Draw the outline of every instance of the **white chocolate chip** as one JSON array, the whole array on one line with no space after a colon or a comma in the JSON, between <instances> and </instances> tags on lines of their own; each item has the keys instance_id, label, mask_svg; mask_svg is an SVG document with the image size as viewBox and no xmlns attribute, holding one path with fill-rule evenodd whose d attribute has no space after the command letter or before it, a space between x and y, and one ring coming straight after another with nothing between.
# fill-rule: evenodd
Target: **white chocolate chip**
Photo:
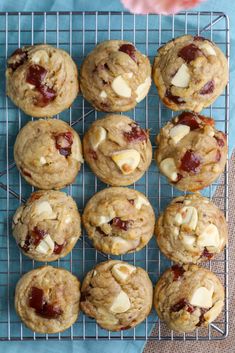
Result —
<instances>
[{"instance_id":1,"label":"white chocolate chip","mask_svg":"<svg viewBox=\"0 0 235 353\"><path fill-rule=\"evenodd\" d=\"M188 200L184 200L184 204L186 205L190 205L191 204L191 200L187 199Z\"/></svg>"},{"instance_id":2,"label":"white chocolate chip","mask_svg":"<svg viewBox=\"0 0 235 353\"><path fill-rule=\"evenodd\" d=\"M180 226L182 224L183 218L182 220L182 215L179 213L178 212L175 216L174 221L176 225Z\"/></svg>"},{"instance_id":3,"label":"white chocolate chip","mask_svg":"<svg viewBox=\"0 0 235 353\"><path fill-rule=\"evenodd\" d=\"M188 87L190 80L190 75L189 70L186 64L182 64L180 68L179 68L177 72L171 81L171 84L178 87L184 88Z\"/></svg>"},{"instance_id":4,"label":"white chocolate chip","mask_svg":"<svg viewBox=\"0 0 235 353\"><path fill-rule=\"evenodd\" d=\"M95 126L92 133L90 136L90 141L92 146L95 151L101 143L106 139L107 134L106 130L103 127L99 126Z\"/></svg>"},{"instance_id":5,"label":"white chocolate chip","mask_svg":"<svg viewBox=\"0 0 235 353\"><path fill-rule=\"evenodd\" d=\"M143 83L138 86L135 92L137 96L136 98L136 102L138 103L143 100L146 96L148 92L151 85L151 77L147 77Z\"/></svg>"},{"instance_id":6,"label":"white chocolate chip","mask_svg":"<svg viewBox=\"0 0 235 353\"><path fill-rule=\"evenodd\" d=\"M41 156L40 159L40 164L43 165L47 163L46 159L44 158L46 157Z\"/></svg>"},{"instance_id":7,"label":"white chocolate chip","mask_svg":"<svg viewBox=\"0 0 235 353\"><path fill-rule=\"evenodd\" d=\"M173 158L167 158L163 160L162 160L159 167L163 174L168 177L171 181L176 181L178 177L177 173L177 169Z\"/></svg>"},{"instance_id":8,"label":"white chocolate chip","mask_svg":"<svg viewBox=\"0 0 235 353\"><path fill-rule=\"evenodd\" d=\"M202 247L212 246L217 248L220 244L220 238L218 228L213 224L209 224L203 231L198 238L198 244L201 248Z\"/></svg>"},{"instance_id":9,"label":"white chocolate chip","mask_svg":"<svg viewBox=\"0 0 235 353\"><path fill-rule=\"evenodd\" d=\"M37 216L39 216L43 215L45 219L56 219L57 216L55 212L53 212L52 208L49 202L47 201L40 201L36 203L33 210L32 211L32 217Z\"/></svg>"},{"instance_id":10,"label":"white chocolate chip","mask_svg":"<svg viewBox=\"0 0 235 353\"><path fill-rule=\"evenodd\" d=\"M179 233L179 229L176 227L175 226L172 230L172 234L176 237L178 237Z\"/></svg>"},{"instance_id":11,"label":"white chocolate chip","mask_svg":"<svg viewBox=\"0 0 235 353\"><path fill-rule=\"evenodd\" d=\"M214 291L213 287L209 290L205 287L198 287L193 293L190 299L189 298L189 303L194 306L197 306L203 308L211 308L212 306L212 299L213 291Z\"/></svg>"},{"instance_id":12,"label":"white chocolate chip","mask_svg":"<svg viewBox=\"0 0 235 353\"><path fill-rule=\"evenodd\" d=\"M45 234L47 235L43 238L35 249L38 253L46 254L50 254L53 253L54 249L54 242L51 238L49 234Z\"/></svg>"},{"instance_id":13,"label":"white chocolate chip","mask_svg":"<svg viewBox=\"0 0 235 353\"><path fill-rule=\"evenodd\" d=\"M122 289L114 300L111 307L110 306L110 311L114 313L122 313L127 311L131 306L131 304L128 296Z\"/></svg>"},{"instance_id":14,"label":"white chocolate chip","mask_svg":"<svg viewBox=\"0 0 235 353\"><path fill-rule=\"evenodd\" d=\"M186 224L193 230L195 230L197 226L198 220L198 213L195 207L189 206L184 206L181 211L182 219L182 224Z\"/></svg>"},{"instance_id":15,"label":"white chocolate chip","mask_svg":"<svg viewBox=\"0 0 235 353\"><path fill-rule=\"evenodd\" d=\"M193 245L194 245L196 240L195 236L191 235L184 235L182 238L182 243L184 244L185 248L189 250L192 249Z\"/></svg>"},{"instance_id":16,"label":"white chocolate chip","mask_svg":"<svg viewBox=\"0 0 235 353\"><path fill-rule=\"evenodd\" d=\"M224 304L222 300L218 300L220 301L217 301L211 309L204 314L204 319L208 322L210 323L216 319L220 313L222 309Z\"/></svg>"},{"instance_id":17,"label":"white chocolate chip","mask_svg":"<svg viewBox=\"0 0 235 353\"><path fill-rule=\"evenodd\" d=\"M129 150L124 150L113 153L113 154L111 157L112 159L120 169L124 175L132 174L139 164L140 160L140 154L137 150L133 149L127 149Z\"/></svg>"},{"instance_id":18,"label":"white chocolate chip","mask_svg":"<svg viewBox=\"0 0 235 353\"><path fill-rule=\"evenodd\" d=\"M103 90L101 91L99 96L101 97L99 98L105 98L103 99L107 98L107 93Z\"/></svg>"},{"instance_id":19,"label":"white chocolate chip","mask_svg":"<svg viewBox=\"0 0 235 353\"><path fill-rule=\"evenodd\" d=\"M81 145L79 144L79 140L76 138L73 139L72 150L72 155L73 159L77 160L78 162L83 163L84 161L81 151Z\"/></svg>"},{"instance_id":20,"label":"white chocolate chip","mask_svg":"<svg viewBox=\"0 0 235 353\"><path fill-rule=\"evenodd\" d=\"M97 227L98 226L101 226L102 225L110 222L116 215L114 211L115 210L109 210L109 214L107 215L103 215L98 218L98 222L96 222Z\"/></svg>"},{"instance_id":21,"label":"white chocolate chip","mask_svg":"<svg viewBox=\"0 0 235 353\"><path fill-rule=\"evenodd\" d=\"M21 217L24 207L22 204L17 210L13 217L13 223L16 225L19 221Z\"/></svg>"},{"instance_id":22,"label":"white chocolate chip","mask_svg":"<svg viewBox=\"0 0 235 353\"><path fill-rule=\"evenodd\" d=\"M186 125L180 124L179 124L171 128L171 129L169 133L170 136L176 144L185 136L190 132L190 127Z\"/></svg>"},{"instance_id":23,"label":"white chocolate chip","mask_svg":"<svg viewBox=\"0 0 235 353\"><path fill-rule=\"evenodd\" d=\"M45 63L47 63L49 58L47 52L44 50L39 50L37 51L32 55L31 59L33 63L38 64L43 61Z\"/></svg>"},{"instance_id":24,"label":"white chocolate chip","mask_svg":"<svg viewBox=\"0 0 235 353\"><path fill-rule=\"evenodd\" d=\"M111 86L114 92L118 95L122 97L128 98L131 97L131 89L128 84L123 78L121 75L119 75L113 80Z\"/></svg>"},{"instance_id":25,"label":"white chocolate chip","mask_svg":"<svg viewBox=\"0 0 235 353\"><path fill-rule=\"evenodd\" d=\"M121 282L125 282L129 277L136 269L136 267L128 264L118 263L112 267L111 271L116 280Z\"/></svg>"},{"instance_id":26,"label":"white chocolate chip","mask_svg":"<svg viewBox=\"0 0 235 353\"><path fill-rule=\"evenodd\" d=\"M69 224L71 221L71 217L69 216L68 215L65 219L65 224Z\"/></svg>"},{"instance_id":27,"label":"white chocolate chip","mask_svg":"<svg viewBox=\"0 0 235 353\"><path fill-rule=\"evenodd\" d=\"M200 44L200 49L204 50L206 53L206 54L214 56L216 56L216 53L214 49L209 43L205 42L204 42Z\"/></svg>"},{"instance_id":28,"label":"white chocolate chip","mask_svg":"<svg viewBox=\"0 0 235 353\"><path fill-rule=\"evenodd\" d=\"M142 209L140 208L144 205L148 206L150 205L148 200L145 198L141 196L138 196L136 200L135 198L134 204L137 209Z\"/></svg>"},{"instance_id":29,"label":"white chocolate chip","mask_svg":"<svg viewBox=\"0 0 235 353\"><path fill-rule=\"evenodd\" d=\"M215 134L214 128L208 125L207 124L204 128L204 131L208 136L213 137Z\"/></svg>"},{"instance_id":30,"label":"white chocolate chip","mask_svg":"<svg viewBox=\"0 0 235 353\"><path fill-rule=\"evenodd\" d=\"M133 72L129 72L131 73L127 73L126 75L130 80L133 76Z\"/></svg>"},{"instance_id":31,"label":"white chocolate chip","mask_svg":"<svg viewBox=\"0 0 235 353\"><path fill-rule=\"evenodd\" d=\"M35 87L36 86L29 83L26 83L29 89L33 90Z\"/></svg>"}]
</instances>

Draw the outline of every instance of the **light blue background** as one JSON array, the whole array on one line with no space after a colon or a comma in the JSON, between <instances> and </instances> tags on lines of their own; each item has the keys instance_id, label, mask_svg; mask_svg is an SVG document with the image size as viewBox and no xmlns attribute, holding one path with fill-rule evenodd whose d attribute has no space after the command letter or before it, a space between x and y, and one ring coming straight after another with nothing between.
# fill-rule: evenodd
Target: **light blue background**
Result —
<instances>
[{"instance_id":1,"label":"light blue background","mask_svg":"<svg viewBox=\"0 0 235 353\"><path fill-rule=\"evenodd\" d=\"M28 353L34 350L38 353L61 352L66 353L70 353L74 352L81 353L85 352L94 353L128 353L140 352L144 346L144 342L96 342L91 342L7 342L0 342L0 352L14 353L17 352ZM0 0L0 11L49 11L53 11L94 10L124 10L119 1L115 0L61 0L50 1L46 0L34 1L36 0ZM223 11L229 15L230 15L231 29L231 57L235 58L234 52L235 48L235 2L226 0L208 0L200 6L194 9L198 11ZM232 95L231 98L231 102L230 143L230 155L234 146L235 139L234 138L235 126L233 117L233 113L235 101L234 85L233 84L235 77L235 64L234 60L231 60L230 80L231 84L230 91Z\"/></svg>"}]
</instances>

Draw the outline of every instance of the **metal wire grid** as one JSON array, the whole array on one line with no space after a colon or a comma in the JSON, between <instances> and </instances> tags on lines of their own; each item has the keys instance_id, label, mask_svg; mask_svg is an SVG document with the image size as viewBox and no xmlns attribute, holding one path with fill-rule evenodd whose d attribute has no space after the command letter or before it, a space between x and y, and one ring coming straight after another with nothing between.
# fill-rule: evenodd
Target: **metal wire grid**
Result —
<instances>
[{"instance_id":1,"label":"metal wire grid","mask_svg":"<svg viewBox=\"0 0 235 353\"><path fill-rule=\"evenodd\" d=\"M0 340L75 340L79 339L134 340L218 340L226 337L228 333L228 250L206 265L219 276L224 285L226 293L225 308L220 318L206 329L199 329L191 334L177 334L170 330L158 319L154 310L146 320L134 329L115 333L103 330L96 325L94 321L81 313L77 322L69 329L63 333L47 335L33 333L21 323L14 310L14 289L16 283L23 273L43 264L31 260L22 255L11 236L11 218L19 204L25 201L33 189L22 180L14 164L12 150L17 132L29 119L6 98L4 76L6 59L13 50L26 44L47 43L67 50L73 57L79 67L82 60L97 42L108 39L123 39L133 41L136 46L153 60L157 48L173 37L186 33L203 35L214 41L223 49L229 59L229 21L227 16L220 12L185 12L171 17L153 15L137 16L122 12L70 12L0 13L0 71L2 83L0 87L0 117L1 121L0 140L0 205L1 209L0 234ZM161 127L174 114L159 102L155 88L152 87L148 97L128 114L143 126L151 129L150 135L154 147L154 137ZM143 178L133 186L148 196L157 214L162 211L171 198L182 194L167 183L165 178L159 174L154 162ZM52 265L61 266L68 269L80 278L98 262L108 259L109 257L95 250L90 244L84 232L83 237L77 244L71 254ZM137 253L117 257L147 270L154 284L159 276L170 264L159 251L153 238L146 248ZM87 200L97 191L105 187L91 172L86 164L84 165L74 184L65 189L77 202L81 213ZM93 120L98 118L104 114L95 111L83 98L79 97L68 111L56 116L68 122L82 135ZM208 109L204 113L215 117L218 127L228 135L229 109L229 84L223 95ZM211 198L217 185L222 192L224 197L213 197L228 218L228 165L220 181L205 190L205 194Z\"/></svg>"}]
</instances>

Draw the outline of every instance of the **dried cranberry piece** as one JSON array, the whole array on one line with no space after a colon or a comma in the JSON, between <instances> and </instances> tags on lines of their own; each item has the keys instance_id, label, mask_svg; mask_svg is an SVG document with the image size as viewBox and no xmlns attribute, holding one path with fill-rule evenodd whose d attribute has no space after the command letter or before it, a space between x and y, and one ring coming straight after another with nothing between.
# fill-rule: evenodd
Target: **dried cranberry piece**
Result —
<instances>
[{"instance_id":1,"label":"dried cranberry piece","mask_svg":"<svg viewBox=\"0 0 235 353\"><path fill-rule=\"evenodd\" d=\"M131 221L127 220L129 221L123 221L118 217L113 218L110 222L110 224L116 226L118 228L123 229L121 230L127 231L130 225Z\"/></svg>"},{"instance_id":2,"label":"dried cranberry piece","mask_svg":"<svg viewBox=\"0 0 235 353\"><path fill-rule=\"evenodd\" d=\"M27 172L26 170L21 167L20 168L20 169L23 175L27 176L31 178L32 177L31 173Z\"/></svg>"},{"instance_id":3,"label":"dried cranberry piece","mask_svg":"<svg viewBox=\"0 0 235 353\"><path fill-rule=\"evenodd\" d=\"M173 273L174 278L173 279L174 281L178 280L182 275L183 277L183 275L185 271L183 267L176 264L177 265L173 265L171 268L171 269Z\"/></svg>"},{"instance_id":4,"label":"dried cranberry piece","mask_svg":"<svg viewBox=\"0 0 235 353\"><path fill-rule=\"evenodd\" d=\"M71 131L67 131L69 132L58 133L60 134L55 135L55 139L56 147L59 151L59 153L67 158L71 153L71 147L73 143L73 135Z\"/></svg>"},{"instance_id":5,"label":"dried cranberry piece","mask_svg":"<svg viewBox=\"0 0 235 353\"><path fill-rule=\"evenodd\" d=\"M184 47L178 52L178 56L180 57L188 63L189 63L197 58L197 57L202 56L202 52L197 46L193 44L190 44Z\"/></svg>"},{"instance_id":6,"label":"dried cranberry piece","mask_svg":"<svg viewBox=\"0 0 235 353\"><path fill-rule=\"evenodd\" d=\"M192 305L189 304L187 300L183 298L184 299L181 299L178 303L174 304L171 308L171 312L177 312L185 308L189 313L192 313L196 310L195 309Z\"/></svg>"},{"instance_id":7,"label":"dried cranberry piece","mask_svg":"<svg viewBox=\"0 0 235 353\"><path fill-rule=\"evenodd\" d=\"M186 152L181 160L181 162L180 169L187 172L194 172L194 173L198 172L199 167L201 163L199 157L191 150L186 151Z\"/></svg>"},{"instance_id":8,"label":"dried cranberry piece","mask_svg":"<svg viewBox=\"0 0 235 353\"><path fill-rule=\"evenodd\" d=\"M131 202L131 205L134 205L134 201L135 203L134 199L129 199L130 200L128 200L130 204Z\"/></svg>"},{"instance_id":9,"label":"dried cranberry piece","mask_svg":"<svg viewBox=\"0 0 235 353\"><path fill-rule=\"evenodd\" d=\"M200 128L200 126L196 119L196 115L190 112L183 112L178 116L178 120L177 125L179 124L186 125L190 127L190 130L194 130Z\"/></svg>"},{"instance_id":10,"label":"dried cranberry piece","mask_svg":"<svg viewBox=\"0 0 235 353\"><path fill-rule=\"evenodd\" d=\"M215 158L216 163L217 162L219 162L221 158L221 154L220 150L217 150Z\"/></svg>"},{"instance_id":11,"label":"dried cranberry piece","mask_svg":"<svg viewBox=\"0 0 235 353\"><path fill-rule=\"evenodd\" d=\"M38 313L39 315L48 319L54 319L59 317L63 312L58 306L50 305L52 304L45 303L43 306L43 310L39 313Z\"/></svg>"},{"instance_id":12,"label":"dried cranberry piece","mask_svg":"<svg viewBox=\"0 0 235 353\"><path fill-rule=\"evenodd\" d=\"M19 245L23 251L28 252L29 250L30 244L30 240L31 238L29 234L27 234L25 241L23 246Z\"/></svg>"},{"instance_id":13,"label":"dried cranberry piece","mask_svg":"<svg viewBox=\"0 0 235 353\"><path fill-rule=\"evenodd\" d=\"M10 68L14 71L24 63L27 59L28 58L27 51L24 51L20 48L19 48L15 50L10 57L11 58L15 56L17 57L15 58L17 61L13 63L9 63L8 66L8 68Z\"/></svg>"},{"instance_id":14,"label":"dried cranberry piece","mask_svg":"<svg viewBox=\"0 0 235 353\"><path fill-rule=\"evenodd\" d=\"M200 327L206 320L205 321L204 315L208 310L209 309L201 308L201 313L199 318L199 322L195 325L198 327Z\"/></svg>"},{"instance_id":15,"label":"dried cranberry piece","mask_svg":"<svg viewBox=\"0 0 235 353\"><path fill-rule=\"evenodd\" d=\"M136 63L136 58L135 54L136 50L135 47L131 44L124 44L120 46L119 51L123 52L130 56L132 60L134 60Z\"/></svg>"},{"instance_id":16,"label":"dried cranberry piece","mask_svg":"<svg viewBox=\"0 0 235 353\"><path fill-rule=\"evenodd\" d=\"M57 244L55 241L54 244L54 252L53 250L54 254L60 254L61 253L64 246L64 242L63 244Z\"/></svg>"},{"instance_id":17,"label":"dried cranberry piece","mask_svg":"<svg viewBox=\"0 0 235 353\"><path fill-rule=\"evenodd\" d=\"M199 93L202 95L204 95L209 94L213 92L215 88L215 85L214 80L210 80L212 81L208 81L203 87L200 91Z\"/></svg>"},{"instance_id":18,"label":"dried cranberry piece","mask_svg":"<svg viewBox=\"0 0 235 353\"><path fill-rule=\"evenodd\" d=\"M198 115L198 116L205 124L213 127L215 124L215 123L213 118L209 118L201 115Z\"/></svg>"},{"instance_id":19,"label":"dried cranberry piece","mask_svg":"<svg viewBox=\"0 0 235 353\"><path fill-rule=\"evenodd\" d=\"M225 143L224 139L220 138L216 136L213 137L216 139L217 143L220 147L224 147Z\"/></svg>"},{"instance_id":20,"label":"dried cranberry piece","mask_svg":"<svg viewBox=\"0 0 235 353\"><path fill-rule=\"evenodd\" d=\"M42 107L46 106L49 102L53 101L56 97L56 95L55 91L51 88L50 88L45 85L40 85L42 86L38 87L38 91L41 93L42 97L37 100L36 105Z\"/></svg>"},{"instance_id":21,"label":"dried cranberry piece","mask_svg":"<svg viewBox=\"0 0 235 353\"><path fill-rule=\"evenodd\" d=\"M31 292L29 296L29 306L35 309L36 313L41 316L49 319L53 318L57 318L58 316L62 314L62 310L58 307L47 303L45 299L43 290L39 288L35 287L31 287Z\"/></svg>"},{"instance_id":22,"label":"dried cranberry piece","mask_svg":"<svg viewBox=\"0 0 235 353\"><path fill-rule=\"evenodd\" d=\"M40 230L38 227L34 227L34 228L30 233L31 239L33 244L36 246L40 243L43 238L45 237L46 233L44 230Z\"/></svg>"},{"instance_id":23,"label":"dried cranberry piece","mask_svg":"<svg viewBox=\"0 0 235 353\"><path fill-rule=\"evenodd\" d=\"M166 98L167 98L173 102L177 104L182 104L186 102L181 98L181 97L173 95L172 94L170 89L167 89L166 92L166 96L165 94Z\"/></svg>"},{"instance_id":24,"label":"dried cranberry piece","mask_svg":"<svg viewBox=\"0 0 235 353\"><path fill-rule=\"evenodd\" d=\"M95 160L99 159L98 158L96 151L95 151L91 149L90 148L88 152L92 159L93 158Z\"/></svg>"},{"instance_id":25,"label":"dried cranberry piece","mask_svg":"<svg viewBox=\"0 0 235 353\"><path fill-rule=\"evenodd\" d=\"M43 194L40 192L34 192L30 197L29 201L32 202L39 199Z\"/></svg>"},{"instance_id":26,"label":"dried cranberry piece","mask_svg":"<svg viewBox=\"0 0 235 353\"><path fill-rule=\"evenodd\" d=\"M139 126L139 125L135 123L136 124L128 124L131 126L131 130L127 132L123 132L124 137L130 142L131 142L138 141L136 142L143 141L147 141L147 136L148 136L146 131Z\"/></svg>"},{"instance_id":27,"label":"dried cranberry piece","mask_svg":"<svg viewBox=\"0 0 235 353\"><path fill-rule=\"evenodd\" d=\"M213 253L210 253L205 246L204 249L201 255L201 257L206 258L209 260L213 257Z\"/></svg>"}]
</instances>

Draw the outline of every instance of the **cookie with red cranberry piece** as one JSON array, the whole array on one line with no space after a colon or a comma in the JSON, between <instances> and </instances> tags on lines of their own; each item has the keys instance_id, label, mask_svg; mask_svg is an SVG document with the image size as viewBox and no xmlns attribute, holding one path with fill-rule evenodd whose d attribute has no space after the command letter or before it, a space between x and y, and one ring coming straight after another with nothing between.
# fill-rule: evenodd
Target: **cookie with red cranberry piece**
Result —
<instances>
[{"instance_id":1,"label":"cookie with red cranberry piece","mask_svg":"<svg viewBox=\"0 0 235 353\"><path fill-rule=\"evenodd\" d=\"M189 110L199 112L204 108L212 104L223 91L228 81L228 63L226 57L218 46L209 39L197 36L184 35L169 42L158 49L158 53L154 60L153 71L153 78L161 100L166 106L175 111L182 110Z\"/></svg>"},{"instance_id":2,"label":"cookie with red cranberry piece","mask_svg":"<svg viewBox=\"0 0 235 353\"><path fill-rule=\"evenodd\" d=\"M153 292L152 284L146 271L139 267L134 266L123 261L111 260L98 264L95 268L88 272L82 284L81 291L81 310L90 317L95 319L98 324L104 329L114 331L127 330L133 328L145 319L151 311Z\"/></svg>"},{"instance_id":3,"label":"cookie with red cranberry piece","mask_svg":"<svg viewBox=\"0 0 235 353\"><path fill-rule=\"evenodd\" d=\"M148 130L141 128L139 124L126 116L112 114L105 117L94 122L84 136L83 142L84 158L94 173L105 183L115 186L126 186L135 182L141 178L148 168L152 159L152 148Z\"/></svg>"},{"instance_id":4,"label":"cookie with red cranberry piece","mask_svg":"<svg viewBox=\"0 0 235 353\"><path fill-rule=\"evenodd\" d=\"M178 197L173 199L158 219L156 224L155 231L157 242L160 249L167 257L177 263L199 263L203 261L207 261L213 258L218 254L222 252L227 242L228 234L227 224L223 212L214 204L206 198L197 193Z\"/></svg>"},{"instance_id":5,"label":"cookie with red cranberry piece","mask_svg":"<svg viewBox=\"0 0 235 353\"><path fill-rule=\"evenodd\" d=\"M212 184L224 170L227 156L227 143L225 134L215 128L213 119L194 113L188 112L184 112L175 117L162 128L156 138L157 147L155 157L158 166L161 173L167 177L169 182L179 189L185 191L195 191L200 190Z\"/></svg>"},{"instance_id":6,"label":"cookie with red cranberry piece","mask_svg":"<svg viewBox=\"0 0 235 353\"><path fill-rule=\"evenodd\" d=\"M76 65L68 53L62 50L49 45L35 45L21 48L12 53L7 62L6 78L7 94L17 106L27 114L34 117L51 117L70 107L77 95L79 90L78 73Z\"/></svg>"},{"instance_id":7,"label":"cookie with red cranberry piece","mask_svg":"<svg viewBox=\"0 0 235 353\"><path fill-rule=\"evenodd\" d=\"M53 261L65 256L72 250L81 234L81 222L79 213L75 202L72 197L67 195L63 192L51 190L47 191L40 190L31 194L26 203L21 205L16 211L14 216L12 225L13 231L13 235L17 243L24 254L37 261Z\"/></svg>"},{"instance_id":8,"label":"cookie with red cranberry piece","mask_svg":"<svg viewBox=\"0 0 235 353\"><path fill-rule=\"evenodd\" d=\"M51 266L44 266L33 270L23 275L16 285L15 296L15 308L17 313L25 325L33 331L40 333L55 333L64 331L72 325L77 319L79 313L80 291L80 283L78 279L67 270L60 268L55 268Z\"/></svg>"},{"instance_id":9,"label":"cookie with red cranberry piece","mask_svg":"<svg viewBox=\"0 0 235 353\"><path fill-rule=\"evenodd\" d=\"M135 107L137 103L144 99L150 89L151 83L151 66L148 58L143 54L130 42L119 40L111 40L103 42L96 46L94 50L86 57L81 67L80 80L81 90L85 98L98 110L108 112L118 112L127 111Z\"/></svg>"},{"instance_id":10,"label":"cookie with red cranberry piece","mask_svg":"<svg viewBox=\"0 0 235 353\"><path fill-rule=\"evenodd\" d=\"M57 119L51 119L47 120L42 120L30 121L18 133L14 147L14 156L16 164L23 178L30 184L40 189L60 189L72 183L75 179L80 169L82 161L83 163L81 142L79 137L75 130L70 127L67 123Z\"/></svg>"},{"instance_id":11,"label":"cookie with red cranberry piece","mask_svg":"<svg viewBox=\"0 0 235 353\"><path fill-rule=\"evenodd\" d=\"M155 220L154 212L152 207L146 196L136 190L120 187L110 187L95 194L88 202L86 206L82 217L83 223L89 237L92 241L95 248L107 254L119 255L140 250L147 244L153 235Z\"/></svg>"},{"instance_id":12,"label":"cookie with red cranberry piece","mask_svg":"<svg viewBox=\"0 0 235 353\"><path fill-rule=\"evenodd\" d=\"M154 306L160 319L165 321L166 325L171 329L177 332L191 332L200 327L206 327L220 315L224 304L224 288L218 277L212 272L207 269L192 264L190 265L185 265L182 267L175 265L165 271L158 281L154 291ZM175 271L178 275L179 271L182 274L176 277L175 276Z\"/></svg>"}]
</instances>

